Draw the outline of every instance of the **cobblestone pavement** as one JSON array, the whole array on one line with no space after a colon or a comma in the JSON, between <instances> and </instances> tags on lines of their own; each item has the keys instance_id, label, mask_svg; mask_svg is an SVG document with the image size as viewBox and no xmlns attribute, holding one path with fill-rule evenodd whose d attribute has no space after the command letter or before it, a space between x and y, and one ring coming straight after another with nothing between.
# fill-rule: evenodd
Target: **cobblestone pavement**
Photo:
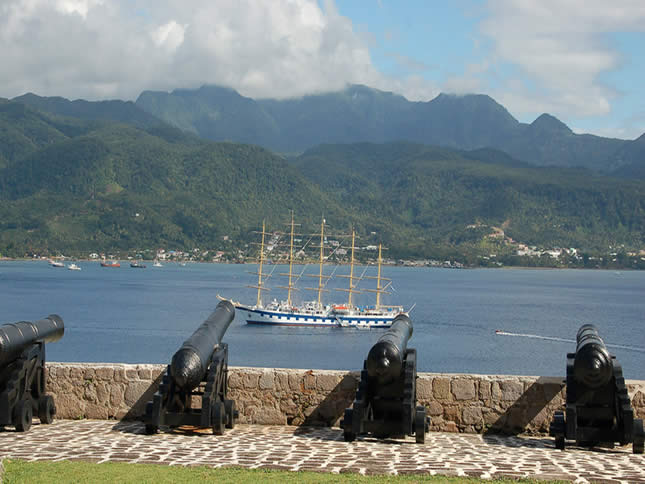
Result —
<instances>
[{"instance_id":1,"label":"cobblestone pavement","mask_svg":"<svg viewBox=\"0 0 645 484\"><path fill-rule=\"evenodd\" d=\"M57 420L51 425L35 424L28 433L19 433L9 429L0 433L0 458L16 458L28 460L83 460L95 462L115 461L172 465L240 466L244 467L331 472L356 472L368 474L398 474L421 473L455 476L561 479L582 482L645 482L645 456L631 454L631 446L604 449L587 450L568 447L564 452L555 449L550 438L490 436L436 432L427 433L425 444L416 444L413 438L385 441L361 438L351 443L344 442L340 429L278 426L238 425L221 436L214 436L210 431L183 429L145 436L143 424L136 422L124 422L89 420Z\"/></svg>"}]
</instances>

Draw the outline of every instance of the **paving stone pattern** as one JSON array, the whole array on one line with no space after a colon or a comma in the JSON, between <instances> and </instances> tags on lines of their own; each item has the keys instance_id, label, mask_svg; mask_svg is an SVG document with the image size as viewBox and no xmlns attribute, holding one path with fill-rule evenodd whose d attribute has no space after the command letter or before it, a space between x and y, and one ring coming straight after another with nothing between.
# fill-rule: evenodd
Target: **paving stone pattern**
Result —
<instances>
[{"instance_id":1,"label":"paving stone pattern","mask_svg":"<svg viewBox=\"0 0 645 484\"><path fill-rule=\"evenodd\" d=\"M29 460L81 460L95 462L114 461L171 465L240 466L250 468L267 468L294 471L302 470L338 473L353 472L365 474L425 474L455 476L557 479L581 482L645 482L645 456L631 454L631 446L591 450L568 447L566 451L555 450L552 439L543 437L515 437L433 432L427 434L425 444L416 444L413 438L386 441L363 438L351 443L344 443L341 430L336 428L246 425L238 425L221 436L213 436L210 430L178 429L145 436L143 423L88 420L57 420L51 425L35 424L29 432L19 434L10 428L0 434L0 458L13 458Z\"/></svg>"}]
</instances>

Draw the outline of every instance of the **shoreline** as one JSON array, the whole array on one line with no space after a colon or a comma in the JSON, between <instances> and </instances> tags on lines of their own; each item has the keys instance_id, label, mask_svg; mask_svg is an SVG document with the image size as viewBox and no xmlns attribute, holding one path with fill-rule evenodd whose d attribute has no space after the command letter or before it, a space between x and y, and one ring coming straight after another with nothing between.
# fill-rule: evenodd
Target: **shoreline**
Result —
<instances>
[{"instance_id":1,"label":"shoreline","mask_svg":"<svg viewBox=\"0 0 645 484\"><path fill-rule=\"evenodd\" d=\"M508 265L493 267L471 266L464 266L460 268L436 266L407 265L403 264L387 264L383 263L382 266L428 269L465 270L480 270L484 269L497 270L575 270L622 271L636 272L644 270L630 267L554 267L532 266L512 266ZM162 260L158 262L165 264L213 264L236 265L257 265L257 262L226 262L204 261L180 261ZM60 260L57 258L46 258L42 259L26 258L16 258L0 257L0 262L47 262L50 260ZM66 258L61 261L73 263L74 262L89 262L100 263L103 259L71 258ZM146 263L155 261L155 259L121 259L117 258L112 260L125 263L137 261ZM315 262L298 263L295 265L311 265ZM340 263L338 264L328 264L342 266L349 265L349 263ZM355 265L365 266L376 265L358 263ZM270 264L273 265L288 265L288 261L282 264Z\"/></svg>"}]
</instances>

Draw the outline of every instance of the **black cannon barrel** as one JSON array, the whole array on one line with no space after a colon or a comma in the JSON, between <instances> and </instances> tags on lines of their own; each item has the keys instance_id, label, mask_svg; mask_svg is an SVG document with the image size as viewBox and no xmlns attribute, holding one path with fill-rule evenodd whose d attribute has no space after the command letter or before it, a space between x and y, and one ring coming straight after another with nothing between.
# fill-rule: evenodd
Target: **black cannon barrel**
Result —
<instances>
[{"instance_id":1,"label":"black cannon barrel","mask_svg":"<svg viewBox=\"0 0 645 484\"><path fill-rule=\"evenodd\" d=\"M221 341L227 329L234 317L235 310L233 304L228 301L221 301L213 312L181 347L174 355L171 362L171 375L177 385L186 391L190 391L199 384L208 368L211 357L215 348Z\"/></svg>"},{"instance_id":2,"label":"black cannon barrel","mask_svg":"<svg viewBox=\"0 0 645 484\"><path fill-rule=\"evenodd\" d=\"M413 331L413 327L412 322L408 316L400 314L395 319L392 325L385 334L381 336L376 344L370 349L367 359L367 369L370 377L376 377L380 383L388 383L396 378L400 376L402 369L408 342L412 335Z\"/></svg>"},{"instance_id":3,"label":"black cannon barrel","mask_svg":"<svg viewBox=\"0 0 645 484\"><path fill-rule=\"evenodd\" d=\"M600 336L596 327L590 324L584 324L578 331L576 339L577 343L574 364L574 377L580 382L592 388L597 388L605 384L610 380L613 373L613 365L611 356L606 347L604 342Z\"/></svg>"},{"instance_id":4,"label":"black cannon barrel","mask_svg":"<svg viewBox=\"0 0 645 484\"><path fill-rule=\"evenodd\" d=\"M37 342L54 342L59 340L64 334L64 323L60 316L52 314L43 319L32 322L28 321L6 324L0 327L0 365L12 361L18 357L26 347Z\"/></svg>"}]
</instances>

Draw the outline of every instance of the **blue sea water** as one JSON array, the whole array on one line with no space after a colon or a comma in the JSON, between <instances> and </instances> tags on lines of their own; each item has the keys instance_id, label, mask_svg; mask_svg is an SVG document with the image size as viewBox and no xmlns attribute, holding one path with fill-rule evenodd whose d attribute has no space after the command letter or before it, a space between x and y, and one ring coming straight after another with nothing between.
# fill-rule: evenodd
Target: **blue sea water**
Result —
<instances>
[{"instance_id":1,"label":"blue sea water","mask_svg":"<svg viewBox=\"0 0 645 484\"><path fill-rule=\"evenodd\" d=\"M394 293L384 302L415 306L411 314L415 329L410 345L418 350L418 371L435 372L564 376L566 353L575 350L574 336L582 323L594 323L622 365L626 378L645 379L645 272L619 271L500 269L456 270L419 268L385 267L383 272L394 281ZM97 262L77 262L82 271L53 268L43 261L1 261L0 266L0 324L39 319L55 312L65 321L65 336L58 342L46 345L48 361L93 362L167 363L176 350L217 306L217 294L250 303L255 301L255 291L245 286L253 283L255 266L212 264L166 264L161 268L132 269L124 262L121 268L101 268ZM335 328L263 327L248 325L237 316L223 339L229 344L229 364L239 366L335 369L360 369L367 352L384 330L368 330ZM346 293L332 292L325 296L336 301L344 300ZM310 300L314 295L302 289L297 296ZM365 295L360 295L358 303L374 303ZM279 298L284 295L277 290L266 296ZM285 269L276 265L274 280ZM303 279L301 286L318 285Z\"/></svg>"}]
</instances>

